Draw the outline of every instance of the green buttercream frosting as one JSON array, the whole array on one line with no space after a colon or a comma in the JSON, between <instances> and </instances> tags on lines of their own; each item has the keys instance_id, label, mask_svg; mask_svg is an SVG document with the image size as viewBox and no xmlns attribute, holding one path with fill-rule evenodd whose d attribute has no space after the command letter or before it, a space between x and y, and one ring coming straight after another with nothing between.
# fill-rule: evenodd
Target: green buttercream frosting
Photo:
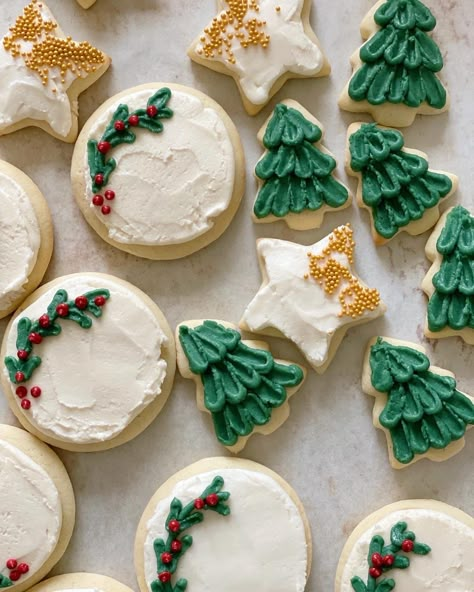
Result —
<instances>
[{"instance_id":1,"label":"green buttercream frosting","mask_svg":"<svg viewBox=\"0 0 474 592\"><path fill-rule=\"evenodd\" d=\"M255 201L254 210L256 217L261 218L271 215L281 218L291 213L298 214L307 211L316 211L325 204L334 208L340 208L348 199L348 190L332 176L336 163L333 157L319 150L314 144L321 139L322 133L319 127L304 117L300 111L282 104L278 104L266 129L263 142L267 152L257 165L255 170L256 176L264 182Z\"/></svg>"},{"instance_id":2,"label":"green buttercream frosting","mask_svg":"<svg viewBox=\"0 0 474 592\"><path fill-rule=\"evenodd\" d=\"M456 380L449 376L444 376L429 371L430 361L426 355L408 346L395 346L379 338L370 353L371 383L376 390L387 394L388 398L387 403L379 417L380 424L390 432L392 441L394 457L401 463L406 464L412 461L414 457L425 453L430 449L445 449L451 442L464 437L467 426L474 423L474 405L470 399L456 389Z\"/></svg>"},{"instance_id":3,"label":"green buttercream frosting","mask_svg":"<svg viewBox=\"0 0 474 592\"><path fill-rule=\"evenodd\" d=\"M226 446L233 446L239 438L251 434L255 426L266 424L270 421L273 409L282 405L287 400L287 387L294 387L301 383L304 377L302 369L296 365L277 364L268 350L251 348L241 342L241 336L238 331L226 328L215 321L207 320L193 329L182 325L179 330L180 343L188 360L190 370L201 377L204 389L204 403L207 410L212 414L216 435L219 441Z\"/></svg>"},{"instance_id":4,"label":"green buttercream frosting","mask_svg":"<svg viewBox=\"0 0 474 592\"><path fill-rule=\"evenodd\" d=\"M430 331L437 332L447 328L457 331L467 328L474 329L474 218L469 211L461 206L456 206L448 215L446 223L439 236L436 247L442 258L440 269L433 277L433 285L435 290L428 303L428 324Z\"/></svg>"},{"instance_id":5,"label":"green buttercream frosting","mask_svg":"<svg viewBox=\"0 0 474 592\"><path fill-rule=\"evenodd\" d=\"M403 104L417 109L423 102L436 109L441 109L446 105L447 97L446 91L436 75L443 67L443 59L439 48L428 33L436 27L436 19L427 7L418 0L388 0L374 13L374 20L380 28L360 49L360 58L363 64L354 74L349 85L349 96L355 101L367 100L371 105L380 105L386 103Z\"/></svg>"},{"instance_id":6,"label":"green buttercream frosting","mask_svg":"<svg viewBox=\"0 0 474 592\"><path fill-rule=\"evenodd\" d=\"M403 135L397 130L383 129L374 124L364 124L350 137L349 144L352 170L362 174L362 200L372 211L375 229L384 239L390 239L401 229L413 221L421 219L426 209L436 206L442 198L448 195L452 189L452 180L446 175L430 171L428 162L421 156L403 151L404 141Z\"/></svg>"},{"instance_id":7,"label":"green buttercream frosting","mask_svg":"<svg viewBox=\"0 0 474 592\"><path fill-rule=\"evenodd\" d=\"M2 574L0 574L0 589L3 588L11 587L13 584L13 583L10 578Z\"/></svg>"}]
</instances>

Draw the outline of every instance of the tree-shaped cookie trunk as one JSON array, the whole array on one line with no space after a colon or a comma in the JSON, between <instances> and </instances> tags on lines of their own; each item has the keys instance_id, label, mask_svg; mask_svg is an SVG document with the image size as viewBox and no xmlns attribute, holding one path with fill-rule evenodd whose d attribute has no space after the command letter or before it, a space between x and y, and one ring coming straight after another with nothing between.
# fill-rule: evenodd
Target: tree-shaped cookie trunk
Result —
<instances>
[{"instance_id":1,"label":"tree-shaped cookie trunk","mask_svg":"<svg viewBox=\"0 0 474 592\"><path fill-rule=\"evenodd\" d=\"M412 124L417 113L424 114L436 114L447 110L449 103L447 92L437 74L443 67L443 59L439 48L430 35L436 25L436 19L427 6L419 0L381 0L367 16L362 23L361 32L364 39L368 39L351 60L354 72L340 100L340 106L350 111L371 113L375 120L382 124L404 127Z\"/></svg>"},{"instance_id":2,"label":"tree-shaped cookie trunk","mask_svg":"<svg viewBox=\"0 0 474 592\"><path fill-rule=\"evenodd\" d=\"M332 155L320 144L323 134L322 125L299 104L293 101L288 101L277 105L271 117L259 134L259 138L267 150L256 166L255 173L259 183L259 190L254 206L254 222L273 222L283 218L290 228L301 230L319 227L322 223L325 212L332 209L341 209L350 205L349 193L346 187L334 177L336 162Z\"/></svg>"},{"instance_id":3,"label":"tree-shaped cookie trunk","mask_svg":"<svg viewBox=\"0 0 474 592\"><path fill-rule=\"evenodd\" d=\"M378 338L371 348L369 356L371 389L387 395L386 403L377 420L383 428L388 431L394 458L403 465L410 463L420 455L430 456L430 451L443 451L452 443L463 438L468 427L474 423L474 404L471 398L457 390L455 378L444 371L430 366L429 358L419 349Z\"/></svg>"},{"instance_id":4,"label":"tree-shaped cookie trunk","mask_svg":"<svg viewBox=\"0 0 474 592\"><path fill-rule=\"evenodd\" d=\"M432 337L442 337L452 335L460 335L469 343L474 344L474 218L469 211L461 206L456 206L449 211L440 222L441 230L435 229L434 236L427 245L427 256L434 261L433 267L423 283L423 287L429 297L427 316L427 336Z\"/></svg>"},{"instance_id":5,"label":"tree-shaped cookie trunk","mask_svg":"<svg viewBox=\"0 0 474 592\"><path fill-rule=\"evenodd\" d=\"M359 206L368 210L371 216L373 226L372 231L374 241L378 244L384 244L401 231L414 235L423 233L435 224L439 217L439 202L451 195L457 189L457 177L449 173L439 172L430 169L426 154L415 150L404 148L404 137L399 131L372 124L357 123L350 126L348 133L347 173L359 179L357 198Z\"/></svg>"},{"instance_id":6,"label":"tree-shaped cookie trunk","mask_svg":"<svg viewBox=\"0 0 474 592\"><path fill-rule=\"evenodd\" d=\"M236 452L243 448L247 437L259 426L266 426L271 422L273 411L286 403L288 398L304 380L304 373L301 366L277 362L262 342L242 342L240 333L215 321L207 320L192 327L191 323L180 325L178 333L180 346L184 355L185 364L180 363L180 370L183 375L194 379L202 385L204 408L211 413L217 438L225 446Z\"/></svg>"}]
</instances>

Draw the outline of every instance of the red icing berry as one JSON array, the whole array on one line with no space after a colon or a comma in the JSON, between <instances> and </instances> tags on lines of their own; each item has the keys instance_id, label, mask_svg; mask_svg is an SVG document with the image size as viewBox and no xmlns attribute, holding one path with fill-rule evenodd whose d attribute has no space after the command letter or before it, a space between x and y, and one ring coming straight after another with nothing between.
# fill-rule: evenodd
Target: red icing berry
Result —
<instances>
[{"instance_id":1,"label":"red icing berry","mask_svg":"<svg viewBox=\"0 0 474 592\"><path fill-rule=\"evenodd\" d=\"M170 531L176 533L180 531L181 523L177 520L174 519L169 522L168 527Z\"/></svg>"},{"instance_id":2,"label":"red icing berry","mask_svg":"<svg viewBox=\"0 0 474 592\"><path fill-rule=\"evenodd\" d=\"M110 150L111 146L111 144L107 141L103 141L99 142L97 147L99 152L103 154L105 154Z\"/></svg>"},{"instance_id":3,"label":"red icing berry","mask_svg":"<svg viewBox=\"0 0 474 592\"><path fill-rule=\"evenodd\" d=\"M382 566L383 564L383 558L381 554L379 553L373 553L371 557L371 560L372 566L377 568Z\"/></svg>"},{"instance_id":4,"label":"red icing berry","mask_svg":"<svg viewBox=\"0 0 474 592\"><path fill-rule=\"evenodd\" d=\"M16 388L16 394L20 399L24 398L27 394L27 388L23 386L20 386ZM12 569L11 567L10 569Z\"/></svg>"},{"instance_id":5,"label":"red icing berry","mask_svg":"<svg viewBox=\"0 0 474 592\"><path fill-rule=\"evenodd\" d=\"M6 567L10 570L14 569L16 568L18 564L16 559L8 559L6 563Z\"/></svg>"},{"instance_id":6,"label":"red icing berry","mask_svg":"<svg viewBox=\"0 0 474 592\"><path fill-rule=\"evenodd\" d=\"M28 564L24 563L20 563L18 566L18 572L19 570L21 574L25 574L28 573L29 569L29 568Z\"/></svg>"},{"instance_id":7,"label":"red icing berry","mask_svg":"<svg viewBox=\"0 0 474 592\"><path fill-rule=\"evenodd\" d=\"M177 553L178 553L181 551L182 547L182 543L178 540L175 540L171 542L171 548L172 552Z\"/></svg>"},{"instance_id":8,"label":"red icing berry","mask_svg":"<svg viewBox=\"0 0 474 592\"><path fill-rule=\"evenodd\" d=\"M161 556L161 560L164 564L168 564L172 562L173 558L172 554L167 552L163 552Z\"/></svg>"},{"instance_id":9,"label":"red icing berry","mask_svg":"<svg viewBox=\"0 0 474 592\"><path fill-rule=\"evenodd\" d=\"M99 194L95 194L92 200L93 205L98 206L99 206L103 205L104 201L103 196Z\"/></svg>"},{"instance_id":10,"label":"red icing berry","mask_svg":"<svg viewBox=\"0 0 474 592\"><path fill-rule=\"evenodd\" d=\"M389 567L391 567L394 563L394 555L390 554L383 556L383 565Z\"/></svg>"},{"instance_id":11,"label":"red icing berry","mask_svg":"<svg viewBox=\"0 0 474 592\"><path fill-rule=\"evenodd\" d=\"M82 310L86 308L87 308L89 302L88 301L87 297L86 297L82 295L75 298L75 304L77 307L78 308Z\"/></svg>"},{"instance_id":12,"label":"red icing berry","mask_svg":"<svg viewBox=\"0 0 474 592\"><path fill-rule=\"evenodd\" d=\"M119 120L115 122L114 125L115 130L120 131L124 131L125 129L125 122L121 120Z\"/></svg>"},{"instance_id":13,"label":"red icing berry","mask_svg":"<svg viewBox=\"0 0 474 592\"><path fill-rule=\"evenodd\" d=\"M109 215L111 211L111 210L110 206L107 205L103 205L101 209L102 214L105 215Z\"/></svg>"},{"instance_id":14,"label":"red icing berry","mask_svg":"<svg viewBox=\"0 0 474 592\"><path fill-rule=\"evenodd\" d=\"M382 575L382 571L380 569L373 567L372 566L369 570L369 575L373 578L375 579L380 577Z\"/></svg>"},{"instance_id":15,"label":"red icing berry","mask_svg":"<svg viewBox=\"0 0 474 592\"><path fill-rule=\"evenodd\" d=\"M410 552L413 550L414 546L414 542L408 539L405 539L402 543L401 547L404 552Z\"/></svg>"},{"instance_id":16,"label":"red icing berry","mask_svg":"<svg viewBox=\"0 0 474 592\"><path fill-rule=\"evenodd\" d=\"M199 498L194 501L194 506L197 510L201 510L204 508L205 504L204 500L200 498Z\"/></svg>"},{"instance_id":17,"label":"red icing berry","mask_svg":"<svg viewBox=\"0 0 474 592\"><path fill-rule=\"evenodd\" d=\"M148 107L147 108L147 114L148 116L153 118L154 116L155 118L158 113L158 110L156 106L152 105Z\"/></svg>"},{"instance_id":18,"label":"red icing berry","mask_svg":"<svg viewBox=\"0 0 474 592\"><path fill-rule=\"evenodd\" d=\"M104 182L104 178L103 174L99 173L95 175L94 180L95 184L98 186L102 186Z\"/></svg>"},{"instance_id":19,"label":"red icing berry","mask_svg":"<svg viewBox=\"0 0 474 592\"><path fill-rule=\"evenodd\" d=\"M214 493L209 495L206 498L206 502L209 506L213 507L217 505L219 501L218 495Z\"/></svg>"},{"instance_id":20,"label":"red icing berry","mask_svg":"<svg viewBox=\"0 0 474 592\"><path fill-rule=\"evenodd\" d=\"M61 303L56 307L56 311L57 313L60 317L64 317L68 316L69 312L69 305L66 303Z\"/></svg>"},{"instance_id":21,"label":"red icing berry","mask_svg":"<svg viewBox=\"0 0 474 592\"><path fill-rule=\"evenodd\" d=\"M112 190L106 190L104 194L106 200L113 200L115 197L115 192Z\"/></svg>"},{"instance_id":22,"label":"red icing berry","mask_svg":"<svg viewBox=\"0 0 474 592\"><path fill-rule=\"evenodd\" d=\"M42 391L40 387L38 386L34 386L30 389L30 393L32 397L37 398L41 396Z\"/></svg>"},{"instance_id":23,"label":"red icing berry","mask_svg":"<svg viewBox=\"0 0 474 592\"><path fill-rule=\"evenodd\" d=\"M25 410L29 410L31 406L31 402L27 399L23 399L21 402L21 407Z\"/></svg>"},{"instance_id":24,"label":"red icing berry","mask_svg":"<svg viewBox=\"0 0 474 592\"><path fill-rule=\"evenodd\" d=\"M21 360L25 360L29 357L29 353L25 350L18 350L17 355L17 357Z\"/></svg>"},{"instance_id":25,"label":"red icing berry","mask_svg":"<svg viewBox=\"0 0 474 592\"><path fill-rule=\"evenodd\" d=\"M36 344L40 344L42 341L42 336L38 333L33 332L29 334L28 338L31 343Z\"/></svg>"},{"instance_id":26,"label":"red icing berry","mask_svg":"<svg viewBox=\"0 0 474 592\"><path fill-rule=\"evenodd\" d=\"M20 383L25 381L25 376L23 372L19 371L15 373L15 379L16 383Z\"/></svg>"},{"instance_id":27,"label":"red icing berry","mask_svg":"<svg viewBox=\"0 0 474 592\"><path fill-rule=\"evenodd\" d=\"M137 126L139 122L139 117L136 115L131 115L128 120L129 124L132 126Z\"/></svg>"},{"instance_id":28,"label":"red icing berry","mask_svg":"<svg viewBox=\"0 0 474 592\"><path fill-rule=\"evenodd\" d=\"M167 571L166 571L158 574L158 579L159 577L160 582L164 583L168 583L171 579L171 573Z\"/></svg>"},{"instance_id":29,"label":"red icing berry","mask_svg":"<svg viewBox=\"0 0 474 592\"><path fill-rule=\"evenodd\" d=\"M94 302L97 306L101 307L105 305L106 299L102 296L97 296L94 300Z\"/></svg>"},{"instance_id":30,"label":"red icing berry","mask_svg":"<svg viewBox=\"0 0 474 592\"><path fill-rule=\"evenodd\" d=\"M38 320L40 327L45 328L49 327L50 323L50 319L48 315L46 314L42 314Z\"/></svg>"},{"instance_id":31,"label":"red icing berry","mask_svg":"<svg viewBox=\"0 0 474 592\"><path fill-rule=\"evenodd\" d=\"M20 571L16 569L15 569L11 571L9 575L10 580L14 581L18 581L20 579L21 575Z\"/></svg>"}]
</instances>

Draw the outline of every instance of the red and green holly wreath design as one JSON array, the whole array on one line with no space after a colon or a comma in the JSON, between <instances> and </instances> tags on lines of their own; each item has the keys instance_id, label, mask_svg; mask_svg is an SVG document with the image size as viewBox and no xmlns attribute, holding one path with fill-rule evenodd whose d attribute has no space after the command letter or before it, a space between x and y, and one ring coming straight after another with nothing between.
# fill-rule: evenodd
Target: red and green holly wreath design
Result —
<instances>
[{"instance_id":1,"label":"red and green holly wreath design","mask_svg":"<svg viewBox=\"0 0 474 592\"><path fill-rule=\"evenodd\" d=\"M420 555L426 555L432 550L428 545L417 542L415 534L407 529L407 522L399 521L392 527L390 535L390 544L386 545L382 536L378 535L373 536L369 545L368 562L369 566L367 584L360 577L354 576L351 580L352 587L355 592L389 592L394 589L396 584L393 578L386 578L382 576L389 571L396 568L401 569L407 569L410 565L410 558L406 555L413 553Z\"/></svg>"},{"instance_id":2,"label":"red and green holly wreath design","mask_svg":"<svg viewBox=\"0 0 474 592\"><path fill-rule=\"evenodd\" d=\"M6 588L11 586L23 576L29 572L29 565L24 562L19 563L17 559L11 559L7 560L5 564L6 569L10 571L8 576L0 572L0 588Z\"/></svg>"},{"instance_id":3,"label":"red and green holly wreath design","mask_svg":"<svg viewBox=\"0 0 474 592\"><path fill-rule=\"evenodd\" d=\"M80 295L70 300L67 291L60 288L55 294L45 313L37 319L33 320L27 317L23 317L18 321L16 345L17 349L17 357L6 356L5 363L11 382L17 386L15 391L17 396L21 399L21 406L25 411L31 408L31 402L28 398L28 389L22 384L31 379L34 372L41 364L41 357L33 354L34 346L42 343L44 338L60 335L62 328L59 323L61 319L75 321L82 329L88 329L92 327L92 317L98 318L102 316L102 310L111 293L105 289L96 289ZM36 385L31 387L29 393L34 399L40 397L42 393L40 386Z\"/></svg>"},{"instance_id":4,"label":"red and green holly wreath design","mask_svg":"<svg viewBox=\"0 0 474 592\"><path fill-rule=\"evenodd\" d=\"M230 509L226 503L231 494L223 491L224 479L217 475L200 496L183 507L182 502L175 497L171 503L169 514L166 521L166 528L168 535L166 542L160 538L155 539L153 544L157 562L157 579L152 582L150 586L152 592L185 592L188 580L181 578L173 585L172 578L178 567L179 560L190 547L194 541L190 535L181 536L183 532L203 521L206 511L212 511L224 516L230 515Z\"/></svg>"},{"instance_id":5,"label":"red and green holly wreath design","mask_svg":"<svg viewBox=\"0 0 474 592\"><path fill-rule=\"evenodd\" d=\"M115 111L100 140L88 140L88 162L94 195L92 199L93 206L100 207L103 215L111 214L111 207L104 200L110 202L115 199L115 191L110 188L105 189L109 182L110 176L117 166L116 159L107 156L111 149L121 144L130 144L136 142L136 135L132 128L143 128L153 133L161 133L163 129L162 119L169 119L173 116L173 112L167 105L171 97L171 90L167 88L162 88L152 95L148 101L146 107L138 109L130 113L129 107L124 104L120 104Z\"/></svg>"}]
</instances>

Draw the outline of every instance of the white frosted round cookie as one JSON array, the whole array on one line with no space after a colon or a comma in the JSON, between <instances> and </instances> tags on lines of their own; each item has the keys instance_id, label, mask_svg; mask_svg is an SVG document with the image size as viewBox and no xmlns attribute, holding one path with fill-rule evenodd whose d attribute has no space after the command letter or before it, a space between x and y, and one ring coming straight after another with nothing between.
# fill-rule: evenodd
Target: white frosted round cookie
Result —
<instances>
[{"instance_id":1,"label":"white frosted round cookie","mask_svg":"<svg viewBox=\"0 0 474 592\"><path fill-rule=\"evenodd\" d=\"M20 592L29 588L44 577L61 558L67 547L73 531L75 519L75 504L73 490L66 470L58 457L50 448L33 436L23 430L10 426L0 424L0 505L2 513L0 544L0 587Z\"/></svg>"},{"instance_id":2,"label":"white frosted round cookie","mask_svg":"<svg viewBox=\"0 0 474 592\"><path fill-rule=\"evenodd\" d=\"M107 576L96 574L79 572L81 573L69 573L53 577L43 581L32 588L31 592L133 592L132 590L120 582Z\"/></svg>"},{"instance_id":3,"label":"white frosted round cookie","mask_svg":"<svg viewBox=\"0 0 474 592\"><path fill-rule=\"evenodd\" d=\"M303 592L310 570L312 553L310 529L303 507L296 494L286 482L274 472L252 461L230 458L210 458L198 462L180 471L162 485L150 501L139 524L135 545L135 562L139 585L142 592L166 590L169 583L178 591L184 591L187 581L194 592L216 591L221 589L224 581L226 592L241 592L245 590L258 590L262 592Z\"/></svg>"},{"instance_id":4,"label":"white frosted round cookie","mask_svg":"<svg viewBox=\"0 0 474 592\"><path fill-rule=\"evenodd\" d=\"M401 501L384 507L364 519L351 534L342 552L337 571L335 592L362 592L373 591L388 592L394 588L399 592L424 592L428 591L465 592L471 590L474 579L474 518L456 508L438 501L421 499Z\"/></svg>"},{"instance_id":5,"label":"white frosted round cookie","mask_svg":"<svg viewBox=\"0 0 474 592\"><path fill-rule=\"evenodd\" d=\"M45 273L51 258L53 246L53 229L48 206L38 187L20 170L4 161L0 161L0 243L2 247L2 257L0 261L0 319L14 311L18 306L40 283Z\"/></svg>"},{"instance_id":6,"label":"white frosted round cookie","mask_svg":"<svg viewBox=\"0 0 474 592\"><path fill-rule=\"evenodd\" d=\"M2 347L3 370L1 376L3 387L12 410L25 428L44 441L64 449L84 452L108 449L129 441L146 428L162 409L170 393L175 371L175 349L173 336L163 314L150 298L130 284L112 276L94 273L82 273L61 277L43 286L26 300L7 328Z\"/></svg>"},{"instance_id":7,"label":"white frosted round cookie","mask_svg":"<svg viewBox=\"0 0 474 592\"><path fill-rule=\"evenodd\" d=\"M154 259L173 259L186 256L206 246L220 236L230 223L238 208L245 188L245 171L243 151L237 130L225 111L209 97L191 88L172 84L154 83L131 88L111 98L94 113L84 127L77 142L72 161L72 179L74 195L87 221L102 238L117 248L138 256Z\"/></svg>"}]
</instances>

